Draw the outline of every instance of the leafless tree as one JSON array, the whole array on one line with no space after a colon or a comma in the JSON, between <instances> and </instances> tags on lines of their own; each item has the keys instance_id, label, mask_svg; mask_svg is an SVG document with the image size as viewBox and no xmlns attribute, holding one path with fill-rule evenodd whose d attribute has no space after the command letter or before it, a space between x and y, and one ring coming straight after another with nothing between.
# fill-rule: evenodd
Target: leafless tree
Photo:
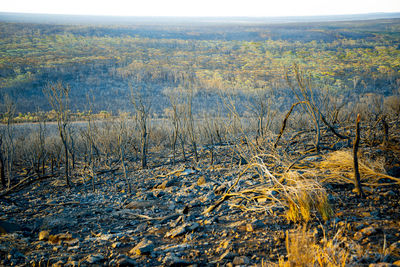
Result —
<instances>
[{"instance_id":1,"label":"leafless tree","mask_svg":"<svg viewBox=\"0 0 400 267\"><path fill-rule=\"evenodd\" d=\"M39 176L40 174L40 164L42 168L42 174L40 175L45 175L45 164L47 155L46 148L46 133L47 135L46 126L46 119L44 113L38 111L37 113L39 117L38 129L37 138L37 143L38 155L36 171Z\"/></svg>"},{"instance_id":2,"label":"leafless tree","mask_svg":"<svg viewBox=\"0 0 400 267\"><path fill-rule=\"evenodd\" d=\"M183 104L183 95L182 88L174 88L173 90L166 93L169 97L171 108L167 115L170 119L173 125L171 140L171 144L173 153L173 164L177 163L176 162L176 153L178 142L181 146L183 160L186 161L185 145L186 141L185 130L183 125L184 121L185 106Z\"/></svg>"},{"instance_id":3,"label":"leafless tree","mask_svg":"<svg viewBox=\"0 0 400 267\"><path fill-rule=\"evenodd\" d=\"M65 178L67 186L70 187L69 172L69 144L70 140L69 135L70 135L69 130L70 121L69 98L70 88L68 85L64 85L60 82L49 84L43 90L56 114L57 123L58 129L59 134L64 147L65 161Z\"/></svg>"},{"instance_id":4,"label":"leafless tree","mask_svg":"<svg viewBox=\"0 0 400 267\"><path fill-rule=\"evenodd\" d=\"M265 134L265 130L269 127L272 121L273 112L271 108L272 104L272 91L267 88L256 89L250 96L249 101L249 107L254 116L257 118L257 137L263 139Z\"/></svg>"},{"instance_id":5,"label":"leafless tree","mask_svg":"<svg viewBox=\"0 0 400 267\"><path fill-rule=\"evenodd\" d=\"M127 169L125 161L126 153L127 146L129 142L128 141L127 120L126 116L120 116L120 117L117 124L116 123L117 131L117 139L118 151L121 164L126 182L128 193L131 193L131 187L128 178L127 173Z\"/></svg>"},{"instance_id":6,"label":"leafless tree","mask_svg":"<svg viewBox=\"0 0 400 267\"><path fill-rule=\"evenodd\" d=\"M95 162L99 154L99 150L97 147L95 140L95 133L94 135L95 130L95 126L93 120L93 114L92 109L93 111L94 95L92 100L87 94L87 102L88 109L86 117L87 119L87 127L81 131L81 134L84 140L86 148L87 160L87 167L88 167L92 182L92 188L94 192L95 190L96 174L94 168L95 170Z\"/></svg>"},{"instance_id":7,"label":"leafless tree","mask_svg":"<svg viewBox=\"0 0 400 267\"><path fill-rule=\"evenodd\" d=\"M8 95L4 95L4 103L5 109L4 118L6 122L6 127L2 134L4 138L5 145L6 157L5 162L6 160L7 174L7 187L10 188L11 182L13 175L13 169L15 152L14 133L14 121L16 106L12 99Z\"/></svg>"},{"instance_id":8,"label":"leafless tree","mask_svg":"<svg viewBox=\"0 0 400 267\"><path fill-rule=\"evenodd\" d=\"M186 92L184 120L185 122L185 127L186 131L191 143L195 162L198 162L199 158L198 159L197 145L197 141L195 125L193 114L192 106L193 102L193 97L194 93L192 87L189 87Z\"/></svg>"},{"instance_id":9,"label":"leafless tree","mask_svg":"<svg viewBox=\"0 0 400 267\"><path fill-rule=\"evenodd\" d=\"M147 168L148 139L149 135L149 123L150 119L151 101L148 97L146 98L143 91L141 87L135 88L131 87L131 101L134 107L135 113L134 117L136 122L137 122L140 129L141 157L142 168Z\"/></svg>"},{"instance_id":10,"label":"leafless tree","mask_svg":"<svg viewBox=\"0 0 400 267\"><path fill-rule=\"evenodd\" d=\"M320 117L318 113L318 109L314 95L314 91L312 87L311 81L311 77L305 73L295 64L292 69L294 78L296 82L297 86L294 85L289 75L288 70L285 74L287 82L294 95L298 101L295 105L299 104L303 108L305 112L309 114L312 120L315 127L316 132L315 141L314 145L316 150L319 151L320 147L321 130L320 129Z\"/></svg>"}]
</instances>

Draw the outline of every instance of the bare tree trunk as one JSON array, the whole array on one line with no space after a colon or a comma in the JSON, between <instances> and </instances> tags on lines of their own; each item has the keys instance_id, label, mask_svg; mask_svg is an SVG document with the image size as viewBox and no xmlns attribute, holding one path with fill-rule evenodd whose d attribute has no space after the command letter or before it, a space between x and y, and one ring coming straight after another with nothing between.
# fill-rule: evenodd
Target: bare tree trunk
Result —
<instances>
[{"instance_id":1,"label":"bare tree trunk","mask_svg":"<svg viewBox=\"0 0 400 267\"><path fill-rule=\"evenodd\" d=\"M185 162L187 161L186 157L185 146L185 142L183 141L183 137L180 137L180 141L182 154L183 160Z\"/></svg>"},{"instance_id":2,"label":"bare tree trunk","mask_svg":"<svg viewBox=\"0 0 400 267\"><path fill-rule=\"evenodd\" d=\"M3 187L4 188L5 188L7 184L6 185L5 169L4 164L4 160L2 146L2 136L0 136L0 177L1 183Z\"/></svg>"},{"instance_id":3,"label":"bare tree trunk","mask_svg":"<svg viewBox=\"0 0 400 267\"><path fill-rule=\"evenodd\" d=\"M142 141L141 149L141 153L142 157L141 162L142 160L142 168L147 168L147 128L145 123L142 127L142 138L141 143Z\"/></svg>"},{"instance_id":4,"label":"bare tree trunk","mask_svg":"<svg viewBox=\"0 0 400 267\"><path fill-rule=\"evenodd\" d=\"M44 93L48 98L51 105L56 112L57 116L57 121L59 134L64 147L65 157L65 178L67 186L70 187L69 172L69 157L68 155L69 151L69 147L68 145L69 141L69 137L68 126L70 121L69 114L69 96L70 88L69 86L65 86L60 82L54 84L50 84L43 89Z\"/></svg>"},{"instance_id":5,"label":"bare tree trunk","mask_svg":"<svg viewBox=\"0 0 400 267\"><path fill-rule=\"evenodd\" d=\"M389 128L388 124L385 119L385 117L383 117L382 120L383 129L384 133L383 140L383 146L386 147L388 146L389 138Z\"/></svg>"},{"instance_id":6,"label":"bare tree trunk","mask_svg":"<svg viewBox=\"0 0 400 267\"><path fill-rule=\"evenodd\" d=\"M136 113L135 119L139 126L141 131L140 133L141 145L141 158L142 168L147 168L147 158L148 136L148 127L151 105L149 100L145 98L140 89L134 91L131 87L131 101L134 106Z\"/></svg>"},{"instance_id":7,"label":"bare tree trunk","mask_svg":"<svg viewBox=\"0 0 400 267\"><path fill-rule=\"evenodd\" d=\"M185 117L187 130L192 146L193 153L195 161L196 163L199 160L197 151L196 136L194 124L193 112L192 111L193 91L194 90L190 89L186 101L186 112Z\"/></svg>"},{"instance_id":8,"label":"bare tree trunk","mask_svg":"<svg viewBox=\"0 0 400 267\"><path fill-rule=\"evenodd\" d=\"M67 186L70 187L69 174L69 154L68 147L66 142L63 142L64 146L65 158L65 178Z\"/></svg>"},{"instance_id":9,"label":"bare tree trunk","mask_svg":"<svg viewBox=\"0 0 400 267\"><path fill-rule=\"evenodd\" d=\"M356 135L353 148L354 169L354 175L355 175L354 179L355 188L357 192L360 197L364 197L364 195L361 184L360 179L359 167L358 160L358 155L357 155L360 138L360 125L359 127L360 119L360 114L357 115L356 126Z\"/></svg>"}]
</instances>

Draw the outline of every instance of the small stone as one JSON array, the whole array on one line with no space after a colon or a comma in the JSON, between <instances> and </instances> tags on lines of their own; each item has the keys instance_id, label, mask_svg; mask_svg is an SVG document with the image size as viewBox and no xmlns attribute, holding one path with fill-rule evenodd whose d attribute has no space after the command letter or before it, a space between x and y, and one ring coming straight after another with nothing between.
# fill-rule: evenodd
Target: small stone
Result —
<instances>
[{"instance_id":1,"label":"small stone","mask_svg":"<svg viewBox=\"0 0 400 267\"><path fill-rule=\"evenodd\" d=\"M80 263L77 261L69 261L63 266L68 267L76 267L80 266Z\"/></svg>"},{"instance_id":2,"label":"small stone","mask_svg":"<svg viewBox=\"0 0 400 267\"><path fill-rule=\"evenodd\" d=\"M219 259L219 261L221 261L225 259L229 259L233 258L233 253L229 250L231 249L227 249L224 253L223 252Z\"/></svg>"},{"instance_id":3,"label":"small stone","mask_svg":"<svg viewBox=\"0 0 400 267\"><path fill-rule=\"evenodd\" d=\"M121 247L122 243L120 242L116 242L112 244L111 247L113 248L117 248Z\"/></svg>"},{"instance_id":4,"label":"small stone","mask_svg":"<svg viewBox=\"0 0 400 267\"><path fill-rule=\"evenodd\" d=\"M253 232L254 230L253 225L251 223L247 223L246 226L246 231L249 232Z\"/></svg>"},{"instance_id":5,"label":"small stone","mask_svg":"<svg viewBox=\"0 0 400 267\"><path fill-rule=\"evenodd\" d=\"M85 260L87 263L92 264L98 263L104 260L104 256L100 254L95 254L97 255L89 255Z\"/></svg>"},{"instance_id":6,"label":"small stone","mask_svg":"<svg viewBox=\"0 0 400 267\"><path fill-rule=\"evenodd\" d=\"M233 263L232 261L233 265L248 265L250 263L249 259L245 256L236 256L233 261Z\"/></svg>"},{"instance_id":7,"label":"small stone","mask_svg":"<svg viewBox=\"0 0 400 267\"><path fill-rule=\"evenodd\" d=\"M74 251L78 251L80 248L80 246L78 245L74 246L72 246L67 248L68 253L69 252Z\"/></svg>"},{"instance_id":8,"label":"small stone","mask_svg":"<svg viewBox=\"0 0 400 267\"><path fill-rule=\"evenodd\" d=\"M45 240L43 241L45 241L49 239L49 231L41 231L39 234L39 241Z\"/></svg>"},{"instance_id":9,"label":"small stone","mask_svg":"<svg viewBox=\"0 0 400 267\"><path fill-rule=\"evenodd\" d=\"M129 253L131 254L142 255L146 255L150 254L153 251L155 246L151 240L143 239L142 241L138 243L135 247L131 249Z\"/></svg>"},{"instance_id":10,"label":"small stone","mask_svg":"<svg viewBox=\"0 0 400 267\"><path fill-rule=\"evenodd\" d=\"M195 222L191 224L186 223L174 229L173 229L165 234L165 237L173 238L195 230L200 226L199 223Z\"/></svg>"},{"instance_id":11,"label":"small stone","mask_svg":"<svg viewBox=\"0 0 400 267\"><path fill-rule=\"evenodd\" d=\"M136 266L138 265L136 261L133 259L127 256L126 256L124 257L123 257L118 260L116 265L121 267L126 266Z\"/></svg>"},{"instance_id":12,"label":"small stone","mask_svg":"<svg viewBox=\"0 0 400 267\"><path fill-rule=\"evenodd\" d=\"M361 233L365 236L369 236L376 233L377 231L377 229L375 227L371 226L369 227L367 227L361 230Z\"/></svg>"},{"instance_id":13,"label":"small stone","mask_svg":"<svg viewBox=\"0 0 400 267\"><path fill-rule=\"evenodd\" d=\"M190 225L189 224L188 230L190 231L194 231L195 230L200 226L199 223L195 222L193 223Z\"/></svg>"},{"instance_id":14,"label":"small stone","mask_svg":"<svg viewBox=\"0 0 400 267\"><path fill-rule=\"evenodd\" d=\"M190 265L190 262L189 262L174 255L175 254L168 253L164 258L163 260L163 264L169 266L185 266Z\"/></svg>"},{"instance_id":15,"label":"small stone","mask_svg":"<svg viewBox=\"0 0 400 267\"><path fill-rule=\"evenodd\" d=\"M180 226L174 229L173 229L165 234L165 237L169 238L173 238L177 236L183 235L187 231L186 226L188 225L184 224Z\"/></svg>"},{"instance_id":16,"label":"small stone","mask_svg":"<svg viewBox=\"0 0 400 267\"><path fill-rule=\"evenodd\" d=\"M394 191L390 190L384 193L383 194L384 197L395 197L396 195L396 193Z\"/></svg>"},{"instance_id":17,"label":"small stone","mask_svg":"<svg viewBox=\"0 0 400 267\"><path fill-rule=\"evenodd\" d=\"M19 251L17 249L13 248L9 253L8 258L9 260L13 259L17 259L24 258L26 257Z\"/></svg>"},{"instance_id":18,"label":"small stone","mask_svg":"<svg viewBox=\"0 0 400 267\"><path fill-rule=\"evenodd\" d=\"M197 181L197 185L200 186L206 183L206 181L204 177L205 176L201 176Z\"/></svg>"},{"instance_id":19,"label":"small stone","mask_svg":"<svg viewBox=\"0 0 400 267\"><path fill-rule=\"evenodd\" d=\"M370 236L376 233L377 233L377 229L375 227L371 226L364 228L363 229L359 231L354 234L354 239L359 241L360 240L368 236Z\"/></svg>"}]
</instances>

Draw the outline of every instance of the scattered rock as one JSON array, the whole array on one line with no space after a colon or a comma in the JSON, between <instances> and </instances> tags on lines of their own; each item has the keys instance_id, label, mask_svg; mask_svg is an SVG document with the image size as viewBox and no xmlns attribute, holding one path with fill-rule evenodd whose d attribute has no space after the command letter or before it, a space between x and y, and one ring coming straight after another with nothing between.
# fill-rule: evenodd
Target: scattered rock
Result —
<instances>
[{"instance_id":1,"label":"scattered rock","mask_svg":"<svg viewBox=\"0 0 400 267\"><path fill-rule=\"evenodd\" d=\"M168 245L157 248L156 251L163 251L165 253L169 252L173 252L184 251L190 249L192 246L188 244L180 244L176 245Z\"/></svg>"},{"instance_id":2,"label":"scattered rock","mask_svg":"<svg viewBox=\"0 0 400 267\"><path fill-rule=\"evenodd\" d=\"M61 234L53 235L49 235L48 237L48 241L52 244L59 244L63 241L70 241L74 240L71 234L67 233L63 233Z\"/></svg>"},{"instance_id":3,"label":"scattered rock","mask_svg":"<svg viewBox=\"0 0 400 267\"><path fill-rule=\"evenodd\" d=\"M154 245L152 241L147 239L143 239L142 241L138 243L135 247L131 249L129 253L131 254L138 255L147 255L151 253L153 251L155 246Z\"/></svg>"},{"instance_id":4,"label":"scattered rock","mask_svg":"<svg viewBox=\"0 0 400 267\"><path fill-rule=\"evenodd\" d=\"M43 241L41 240L47 241L49 238L49 231L41 231L39 234L39 241Z\"/></svg>"},{"instance_id":5,"label":"scattered rock","mask_svg":"<svg viewBox=\"0 0 400 267\"><path fill-rule=\"evenodd\" d=\"M250 263L249 259L245 256L236 256L233 261L233 263L232 261L233 265L248 265Z\"/></svg>"},{"instance_id":6,"label":"scattered rock","mask_svg":"<svg viewBox=\"0 0 400 267\"><path fill-rule=\"evenodd\" d=\"M197 185L201 186L202 185L206 184L206 180L205 180L204 176L201 176L197 181Z\"/></svg>"},{"instance_id":7,"label":"scattered rock","mask_svg":"<svg viewBox=\"0 0 400 267\"><path fill-rule=\"evenodd\" d=\"M191 263L174 255L175 254L168 253L163 259L162 261L164 265L171 266L186 266L191 264Z\"/></svg>"},{"instance_id":8,"label":"scattered rock","mask_svg":"<svg viewBox=\"0 0 400 267\"><path fill-rule=\"evenodd\" d=\"M77 224L77 220L71 216L62 214L58 214L53 216L47 217L43 219L42 224L40 228L43 230L51 230L55 232L59 232L65 229L73 229Z\"/></svg>"},{"instance_id":9,"label":"scattered rock","mask_svg":"<svg viewBox=\"0 0 400 267\"><path fill-rule=\"evenodd\" d=\"M121 267L134 266L138 266L138 263L133 259L125 255L120 254L115 260L110 261L110 266L117 266Z\"/></svg>"},{"instance_id":10,"label":"scattered rock","mask_svg":"<svg viewBox=\"0 0 400 267\"><path fill-rule=\"evenodd\" d=\"M355 233L354 238L356 240L360 240L368 236L370 236L376 233L377 233L377 229L375 227L371 226L364 228L361 230Z\"/></svg>"},{"instance_id":11,"label":"scattered rock","mask_svg":"<svg viewBox=\"0 0 400 267\"><path fill-rule=\"evenodd\" d=\"M188 168L186 169L180 173L180 176L185 176L197 173L197 170L193 168Z\"/></svg>"},{"instance_id":12,"label":"scattered rock","mask_svg":"<svg viewBox=\"0 0 400 267\"><path fill-rule=\"evenodd\" d=\"M8 259L11 260L16 259L20 259L25 258L25 255L24 255L19 251L17 249L13 248L13 250L12 248L8 255Z\"/></svg>"},{"instance_id":13,"label":"scattered rock","mask_svg":"<svg viewBox=\"0 0 400 267\"><path fill-rule=\"evenodd\" d=\"M96 254L94 255L90 255L86 257L85 262L86 262L90 264L94 264L99 263L103 261L104 261L104 256L100 254Z\"/></svg>"},{"instance_id":14,"label":"scattered rock","mask_svg":"<svg viewBox=\"0 0 400 267\"><path fill-rule=\"evenodd\" d=\"M124 206L127 209L139 209L148 208L156 205L158 204L154 201L133 201Z\"/></svg>"},{"instance_id":15,"label":"scattered rock","mask_svg":"<svg viewBox=\"0 0 400 267\"><path fill-rule=\"evenodd\" d=\"M186 223L182 225L174 229L173 229L165 234L165 237L168 238L173 238L184 234L187 232L193 231L197 229L199 226L199 224L198 223L194 223L190 224Z\"/></svg>"}]
</instances>

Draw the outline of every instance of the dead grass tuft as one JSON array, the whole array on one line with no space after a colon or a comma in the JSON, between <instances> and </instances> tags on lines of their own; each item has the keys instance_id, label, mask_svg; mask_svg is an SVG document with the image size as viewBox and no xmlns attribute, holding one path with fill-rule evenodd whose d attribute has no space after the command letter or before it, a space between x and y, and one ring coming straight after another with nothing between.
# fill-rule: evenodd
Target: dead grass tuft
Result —
<instances>
[{"instance_id":1,"label":"dead grass tuft","mask_svg":"<svg viewBox=\"0 0 400 267\"><path fill-rule=\"evenodd\" d=\"M354 179L353 163L353 159L352 154L348 151L336 151L327 155L326 159L316 164L316 167L323 171L324 171L324 177L321 182L332 182L353 183ZM400 183L400 179L388 175L377 171L371 166L372 164L366 165L368 164L360 160L359 165L359 169L361 178L361 182L365 185L369 186L373 186L384 185L378 182L383 179L388 179L393 181L396 183Z\"/></svg>"},{"instance_id":2,"label":"dead grass tuft","mask_svg":"<svg viewBox=\"0 0 400 267\"><path fill-rule=\"evenodd\" d=\"M288 221L296 222L308 222L315 214L319 214L323 220L328 220L333 214L332 209L328 201L326 191L316 179L305 178L297 172L291 171L286 173L278 179L276 175L270 171L261 158L256 156L253 159L250 164L246 165L239 175L236 181L226 193L216 203L205 210L204 213L208 213L212 211L223 202L228 199L239 198L239 201L232 200L231 206L237 208L247 211L255 211L266 212L270 214L275 214L274 211L281 208L285 211L284 215ZM250 188L236 188L239 181L245 174L253 172L256 173L262 182Z\"/></svg>"},{"instance_id":3,"label":"dead grass tuft","mask_svg":"<svg viewBox=\"0 0 400 267\"><path fill-rule=\"evenodd\" d=\"M348 260L349 252L344 248L342 244L344 241L341 229L335 235L335 236L328 240L325 236L320 242L317 242L315 236L303 227L291 233L287 231L286 234L287 261L282 258L279 261L279 266L285 267L292 266L345 266Z\"/></svg>"}]
</instances>

